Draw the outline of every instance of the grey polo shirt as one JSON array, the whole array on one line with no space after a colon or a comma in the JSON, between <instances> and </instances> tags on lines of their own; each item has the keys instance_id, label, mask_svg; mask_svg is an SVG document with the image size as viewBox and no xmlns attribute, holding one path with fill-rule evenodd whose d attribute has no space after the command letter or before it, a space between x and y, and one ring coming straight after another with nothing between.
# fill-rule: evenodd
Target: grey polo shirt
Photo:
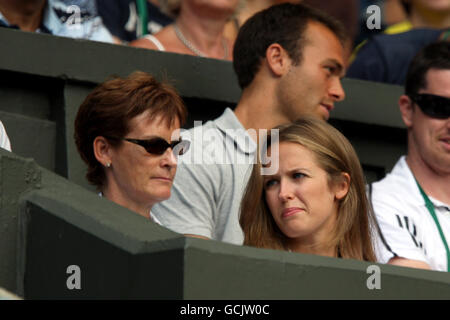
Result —
<instances>
[{"instance_id":1,"label":"grey polo shirt","mask_svg":"<svg viewBox=\"0 0 450 320\"><path fill-rule=\"evenodd\" d=\"M152 214L160 221L162 225L176 232L184 234L194 234L239 245L243 243L243 233L239 223L239 209L241 200L253 166L257 147L255 142L241 124L231 109L227 108L220 117L201 126L197 126L182 133L183 138L191 141L191 148L186 154L180 157L170 199L155 205L152 209Z\"/></svg>"}]
</instances>

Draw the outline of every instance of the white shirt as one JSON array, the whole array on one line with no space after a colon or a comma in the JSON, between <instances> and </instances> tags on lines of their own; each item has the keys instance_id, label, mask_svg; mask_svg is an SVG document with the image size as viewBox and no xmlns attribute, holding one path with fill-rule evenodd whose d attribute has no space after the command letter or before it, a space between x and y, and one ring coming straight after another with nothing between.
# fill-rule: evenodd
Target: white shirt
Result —
<instances>
[{"instance_id":1,"label":"white shirt","mask_svg":"<svg viewBox=\"0 0 450 320\"><path fill-rule=\"evenodd\" d=\"M0 147L9 151L11 151L10 141L5 129L1 121L0 122Z\"/></svg>"},{"instance_id":2,"label":"white shirt","mask_svg":"<svg viewBox=\"0 0 450 320\"><path fill-rule=\"evenodd\" d=\"M154 44L156 46L159 51L166 51L165 48L161 42L154 36L150 34L147 35L143 37L148 40Z\"/></svg>"},{"instance_id":3,"label":"white shirt","mask_svg":"<svg viewBox=\"0 0 450 320\"><path fill-rule=\"evenodd\" d=\"M447 257L445 248L437 227L430 213L426 207L425 201L420 192L414 177L403 155L399 160L390 174L380 181L373 184L372 197L373 207L383 236L387 245L387 250L383 251L382 263L386 263L395 256L425 262L434 270L447 271ZM435 208L436 214L448 244L450 244L450 205L429 197Z\"/></svg>"}]
</instances>

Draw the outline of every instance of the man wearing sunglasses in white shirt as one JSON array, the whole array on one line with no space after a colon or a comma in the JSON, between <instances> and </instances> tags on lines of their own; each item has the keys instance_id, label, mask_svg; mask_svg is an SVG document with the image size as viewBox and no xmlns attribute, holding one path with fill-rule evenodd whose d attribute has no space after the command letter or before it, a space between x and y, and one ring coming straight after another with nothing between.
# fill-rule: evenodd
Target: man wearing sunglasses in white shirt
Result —
<instances>
[{"instance_id":1,"label":"man wearing sunglasses in white shirt","mask_svg":"<svg viewBox=\"0 0 450 320\"><path fill-rule=\"evenodd\" d=\"M413 59L408 71L405 87L405 94L400 97L399 102L400 111L408 133L408 153L399 160L391 173L382 180L373 184L371 194L373 206L383 236L386 249L383 260L395 265L444 271L450 271L450 253L449 249L450 239L450 42L437 42L427 46Z\"/></svg>"}]
</instances>

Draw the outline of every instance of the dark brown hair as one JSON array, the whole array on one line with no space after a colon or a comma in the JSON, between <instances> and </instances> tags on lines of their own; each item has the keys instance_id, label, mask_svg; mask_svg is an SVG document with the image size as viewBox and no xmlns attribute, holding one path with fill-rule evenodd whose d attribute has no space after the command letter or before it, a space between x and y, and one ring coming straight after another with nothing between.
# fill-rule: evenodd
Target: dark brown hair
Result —
<instances>
[{"instance_id":1,"label":"dark brown hair","mask_svg":"<svg viewBox=\"0 0 450 320\"><path fill-rule=\"evenodd\" d=\"M85 99L78 111L75 121L74 139L79 153L88 166L88 170L86 176L88 181L100 189L105 182L105 175L103 167L97 160L94 154L93 145L94 139L99 136L109 136L122 138L130 131L129 124L131 119L143 113L148 111L150 119L160 115L165 119L168 128L178 120L182 126L187 118L187 111L181 98L172 86L159 82L146 72L137 71L125 78L115 77L97 86ZM109 142L113 147L119 145L122 141L112 138Z\"/></svg>"},{"instance_id":2,"label":"dark brown hair","mask_svg":"<svg viewBox=\"0 0 450 320\"><path fill-rule=\"evenodd\" d=\"M347 34L344 27L340 22L321 11L303 4L284 3L270 7L257 13L247 20L240 29L234 45L233 54L233 66L241 89L246 88L253 80L259 70L267 49L271 44L278 43L285 49L295 65L299 65L302 61L304 47L307 45L307 40L304 35L308 25L311 21L320 23L326 27L344 44L347 39Z\"/></svg>"},{"instance_id":3,"label":"dark brown hair","mask_svg":"<svg viewBox=\"0 0 450 320\"><path fill-rule=\"evenodd\" d=\"M450 41L437 41L429 44L420 50L413 59L410 64L407 73L405 83L405 94L411 96L417 94L420 89L427 88L427 74L430 69L446 70L450 69Z\"/></svg>"}]
</instances>

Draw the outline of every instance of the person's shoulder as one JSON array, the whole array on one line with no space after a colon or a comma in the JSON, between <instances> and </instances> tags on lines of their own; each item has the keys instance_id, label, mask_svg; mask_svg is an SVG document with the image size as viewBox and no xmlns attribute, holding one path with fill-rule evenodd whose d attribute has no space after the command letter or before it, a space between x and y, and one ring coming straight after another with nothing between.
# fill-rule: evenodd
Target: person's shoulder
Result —
<instances>
[{"instance_id":1,"label":"person's shoulder","mask_svg":"<svg viewBox=\"0 0 450 320\"><path fill-rule=\"evenodd\" d=\"M372 50L375 48L382 52L392 52L395 50L401 50L401 52L415 52L416 49L431 42L436 41L442 33L441 29L420 28L416 29L408 30L403 32L395 33L380 33L367 40L360 48L359 52L364 52L364 50Z\"/></svg>"},{"instance_id":2,"label":"person's shoulder","mask_svg":"<svg viewBox=\"0 0 450 320\"><path fill-rule=\"evenodd\" d=\"M135 0L117 0L113 1L109 0L96 0L97 10L100 11L100 9L107 8L119 9L127 11L129 11L130 5L135 5Z\"/></svg>"},{"instance_id":3,"label":"person's shoulder","mask_svg":"<svg viewBox=\"0 0 450 320\"><path fill-rule=\"evenodd\" d=\"M385 34L394 34L406 32L414 28L413 27L413 26L409 20L407 20L387 26L387 28L382 32Z\"/></svg>"},{"instance_id":4,"label":"person's shoulder","mask_svg":"<svg viewBox=\"0 0 450 320\"><path fill-rule=\"evenodd\" d=\"M390 59L397 55L409 58L409 55L414 55L424 46L439 39L440 35L442 34L442 30L438 29L422 28L418 28L399 33L387 34L384 33L376 35L369 40L366 46L370 48L376 47L378 51L388 59Z\"/></svg>"},{"instance_id":5,"label":"person's shoulder","mask_svg":"<svg viewBox=\"0 0 450 320\"><path fill-rule=\"evenodd\" d=\"M77 38L96 41L112 43L115 41L104 25L101 18L98 14L96 4L95 2L84 0L48 0L47 14L45 16L43 23L46 28L54 35L72 38Z\"/></svg>"},{"instance_id":6,"label":"person's shoulder","mask_svg":"<svg viewBox=\"0 0 450 320\"><path fill-rule=\"evenodd\" d=\"M130 46L145 48L154 50L165 51L170 51L171 45L171 39L170 35L171 31L170 32L172 26L168 25L155 34L151 34L145 35L131 42L130 41Z\"/></svg>"},{"instance_id":7,"label":"person's shoulder","mask_svg":"<svg viewBox=\"0 0 450 320\"><path fill-rule=\"evenodd\" d=\"M144 36L142 37L137 39L130 42L129 45L133 47L143 48L155 50L158 50L158 48L154 42L150 40L149 39L148 37Z\"/></svg>"},{"instance_id":8,"label":"person's shoulder","mask_svg":"<svg viewBox=\"0 0 450 320\"><path fill-rule=\"evenodd\" d=\"M412 45L417 46L431 42L437 40L440 35L441 35L442 31L441 29L423 28L417 28L405 32L394 34L387 34L380 38L380 40L393 44L399 41L404 44L407 43Z\"/></svg>"},{"instance_id":9,"label":"person's shoulder","mask_svg":"<svg viewBox=\"0 0 450 320\"><path fill-rule=\"evenodd\" d=\"M414 29L409 31L395 34L381 34L374 36L371 42L367 47L369 51L368 56L379 61L378 65L383 67L383 76L379 78L372 79L375 80L399 85L404 83L408 68L410 62L420 49L430 43L437 40L441 32L440 30L428 29ZM376 55L372 55L375 51Z\"/></svg>"},{"instance_id":10,"label":"person's shoulder","mask_svg":"<svg viewBox=\"0 0 450 320\"><path fill-rule=\"evenodd\" d=\"M156 33L155 36L162 44L165 48L166 51L170 52L183 54L187 54L191 55L192 51L189 49L182 43L180 41L175 33L174 24L169 24Z\"/></svg>"},{"instance_id":11,"label":"person's shoulder","mask_svg":"<svg viewBox=\"0 0 450 320\"><path fill-rule=\"evenodd\" d=\"M406 162L402 156L397 162L393 168L391 172L390 172L382 179L378 181L373 183L373 189L375 192L386 193L397 193L396 190L399 190L405 187L409 186L408 171L405 166Z\"/></svg>"},{"instance_id":12,"label":"person's shoulder","mask_svg":"<svg viewBox=\"0 0 450 320\"><path fill-rule=\"evenodd\" d=\"M402 157L396 164L392 171L389 173L381 180L372 184L372 199L375 209L379 208L392 207L398 208L399 210L404 211L415 208L420 201L420 197L417 199L417 186L415 185L413 176L408 167L404 157Z\"/></svg>"}]
</instances>

